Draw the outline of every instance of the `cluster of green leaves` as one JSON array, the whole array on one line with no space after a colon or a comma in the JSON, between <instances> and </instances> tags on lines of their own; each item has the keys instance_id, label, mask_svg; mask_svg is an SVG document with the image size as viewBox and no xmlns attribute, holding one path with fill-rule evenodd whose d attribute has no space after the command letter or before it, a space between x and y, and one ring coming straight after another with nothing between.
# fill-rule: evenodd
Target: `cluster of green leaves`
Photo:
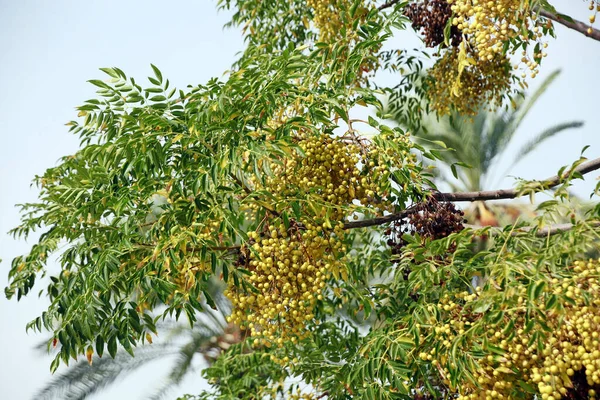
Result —
<instances>
[{"instance_id":1,"label":"cluster of green leaves","mask_svg":"<svg viewBox=\"0 0 600 400\"><path fill-rule=\"evenodd\" d=\"M309 26L313 15L307 10L305 0L297 0L282 2L266 2L258 0L219 0L218 4L219 8L228 10L233 9L234 13L231 20L226 26L242 26L246 41L254 45L259 45L263 44L271 46L275 49L284 49L291 43L301 44L316 40L317 36L314 30Z\"/></svg>"},{"instance_id":2,"label":"cluster of green leaves","mask_svg":"<svg viewBox=\"0 0 600 400\"><path fill-rule=\"evenodd\" d=\"M225 83L215 80L184 91L175 90L154 65L149 87L144 87L117 68L103 68L109 80L91 80L98 89L99 98L86 101L78 110L83 122L70 121L70 130L81 137L82 149L35 179L40 191L39 202L22 205L23 222L11 232L18 237L25 237L38 228L45 230L29 254L13 259L6 296L20 298L32 289L38 275L44 274L48 258L65 242L67 247L60 254L61 274L52 277L47 292L52 302L48 310L29 324L30 328L51 330L62 345L52 367L84 353L90 344L100 356L106 348L113 357L119 344L129 352L150 332L155 332L156 317L150 313L157 305L167 305L162 315L186 313L192 323L196 312L203 310L202 299L214 305L207 289L209 276L217 274L237 285L245 285L243 269L234 268L235 249L247 240L246 231L255 230L271 210L272 193L252 190L252 182L260 182L271 173L269 165L291 156L296 151L292 138L298 130L333 132L338 118L348 122L348 110L357 104L382 105L372 91L355 87L361 61L390 36L392 22L360 28L365 41L350 50L346 45L289 48L267 54L259 47L250 46ZM300 102L302 114L274 128L270 124L276 113ZM299 199L281 207L292 215L303 211ZM180 280L192 281L191 286L182 291ZM410 174L404 174L403 181L410 184ZM342 61L337 57L341 51L347 55ZM398 192L404 201L407 195Z\"/></svg>"},{"instance_id":3,"label":"cluster of green leaves","mask_svg":"<svg viewBox=\"0 0 600 400\"><path fill-rule=\"evenodd\" d=\"M400 73L399 83L390 88L384 88L388 96L388 101L386 112L392 114L396 120L406 127L412 130L418 130L421 126L421 120L423 115L429 112L428 103L426 100L426 96L428 80L425 69L426 63L431 56L425 51L415 49L413 54L406 51L388 51L382 53L382 67L387 70L394 72Z\"/></svg>"}]
</instances>

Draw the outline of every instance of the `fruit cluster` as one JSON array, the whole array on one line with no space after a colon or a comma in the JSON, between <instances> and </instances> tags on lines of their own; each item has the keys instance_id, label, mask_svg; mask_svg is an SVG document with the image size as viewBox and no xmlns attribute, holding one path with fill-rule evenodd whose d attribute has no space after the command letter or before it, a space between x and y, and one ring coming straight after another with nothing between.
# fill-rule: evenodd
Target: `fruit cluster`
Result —
<instances>
[{"instance_id":1,"label":"fruit cluster","mask_svg":"<svg viewBox=\"0 0 600 400\"><path fill-rule=\"evenodd\" d=\"M460 400L477 399L515 398L553 400L564 399L595 399L600 390L600 261L576 262L572 265L573 276L553 279L544 288L539 298L530 298L525 284L514 295L514 306L504 310L499 321L485 323L480 322L481 314L474 311L480 291L473 293L464 292L454 297L444 296L436 306L430 306L431 310L438 309L442 316L439 322L426 329L427 340L434 338L439 345L436 350L421 353L419 357L435 366L446 384L450 385L449 374L454 367L452 359L457 352L453 347L457 344L465 350L476 348L481 350L471 354L474 368L469 370L473 379L466 379L455 389ZM466 331L481 331L485 338L477 337L478 342L467 339Z\"/></svg>"},{"instance_id":2,"label":"fruit cluster","mask_svg":"<svg viewBox=\"0 0 600 400\"><path fill-rule=\"evenodd\" d=\"M434 65L428 72L429 83L426 89L429 100L429 108L440 116L450 114L451 110L456 110L459 114L475 116L483 105L488 104L492 109L501 106L505 94L510 90L512 73L510 63L506 56L499 54L492 58L475 62L462 44L460 49L449 49Z\"/></svg>"},{"instance_id":3,"label":"fruit cluster","mask_svg":"<svg viewBox=\"0 0 600 400\"><path fill-rule=\"evenodd\" d=\"M322 293L331 274L339 269L346 249L337 237L343 235L341 223L331 230L307 223L301 228L297 225L286 228L283 223L277 223L270 226L261 233L250 232L249 236L253 242L247 268L251 273L247 280L257 291L248 291L232 286L225 293L232 301L234 309L228 321L240 324L243 329L249 329L251 336L256 337L255 345L281 345L288 340L295 342L308 334L305 328L306 322L314 318L313 312L316 302L322 299Z\"/></svg>"},{"instance_id":4,"label":"fruit cluster","mask_svg":"<svg viewBox=\"0 0 600 400\"><path fill-rule=\"evenodd\" d=\"M297 138L297 144L303 154L284 158L280 162L272 164L273 175L267 179L263 188L274 194L272 215L265 219L257 231L249 233L248 256L239 260L250 273L247 280L255 290L247 290L232 285L226 293L235 308L229 320L249 330L257 345L282 345L288 340L294 342L306 336L306 322L313 319L316 303L321 299L329 279L342 271L346 249L343 243L344 233L342 221L351 213L357 201L365 205L376 203L378 198L375 176L381 176L384 168L368 163L359 169L362 148L358 145L329 135L300 133ZM281 218L281 213L290 212L288 204L294 200L302 209L304 217L300 220Z\"/></svg>"},{"instance_id":5,"label":"fruit cluster","mask_svg":"<svg viewBox=\"0 0 600 400\"><path fill-rule=\"evenodd\" d=\"M313 11L313 21L315 26L319 31L320 37L320 41L329 42L338 37L341 28L343 24L339 10L342 9L348 10L352 6L352 2L348 0L307 0L307 4Z\"/></svg>"},{"instance_id":6,"label":"fruit cluster","mask_svg":"<svg viewBox=\"0 0 600 400\"><path fill-rule=\"evenodd\" d=\"M425 201L417 204L411 210L407 217L403 220L395 222L391 227L386 230L386 235L389 237L387 243L390 247L393 254L400 254L403 247L408 243L402 236L406 234L414 235L416 233L423 238L434 240L443 238L448 236L452 233L461 231L464 227L464 211L456 209L453 203L445 202L439 202L435 199L431 197Z\"/></svg>"},{"instance_id":7,"label":"fruit cluster","mask_svg":"<svg viewBox=\"0 0 600 400\"><path fill-rule=\"evenodd\" d=\"M510 0L486 1L478 0L447 0L451 5L451 9L455 16L452 22L468 39L470 44L473 48L473 53L477 61L490 61L504 54L506 50L505 45L511 41L517 40L528 45L534 42L540 44L534 48L538 49L544 44L540 42L544 34L544 29L548 27L548 20L534 15L530 1ZM533 78L537 73L539 64L544 54L539 50L534 50L533 58L529 57L528 52L524 51L522 61L531 72ZM520 45L509 49L512 55Z\"/></svg>"},{"instance_id":8,"label":"fruit cluster","mask_svg":"<svg viewBox=\"0 0 600 400\"><path fill-rule=\"evenodd\" d=\"M298 145L306 157L289 158L284 160L282 164L273 167L273 177L268 180L267 187L282 198L292 198L300 193L312 196L334 207L333 213L329 218L333 220L341 220L345 212L341 208L351 205L354 199L365 205L374 203L377 185L373 177L378 176L386 171L385 166L368 165L362 170L358 168L358 162L362 161L361 152L363 150L359 144L326 135L303 135L298 138Z\"/></svg>"},{"instance_id":9,"label":"fruit cluster","mask_svg":"<svg viewBox=\"0 0 600 400\"><path fill-rule=\"evenodd\" d=\"M444 32L452 16L452 12L450 4L447 0L424 0L412 3L406 6L404 13L411 21L414 29L424 35L424 42L427 47L435 47L443 43L445 39ZM456 47L461 42L462 34L455 24L450 27L449 37L450 45Z\"/></svg>"}]
</instances>

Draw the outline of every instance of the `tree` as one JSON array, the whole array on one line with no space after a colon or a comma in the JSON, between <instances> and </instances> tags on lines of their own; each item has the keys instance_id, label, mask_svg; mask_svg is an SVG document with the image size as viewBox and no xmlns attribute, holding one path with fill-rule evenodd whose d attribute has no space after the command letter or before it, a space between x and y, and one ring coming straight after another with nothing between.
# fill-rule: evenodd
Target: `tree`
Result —
<instances>
[{"instance_id":1,"label":"tree","mask_svg":"<svg viewBox=\"0 0 600 400\"><path fill-rule=\"evenodd\" d=\"M425 2L426 13L412 13L407 3L336 0L279 1L223 0L219 6L236 10L231 24L243 25L248 45L223 82L215 79L186 91L174 89L156 66L146 88L117 68L101 68L109 80L91 80L99 95L78 108L81 120L69 122L71 131L81 137L82 149L35 179L40 189L39 202L22 205L22 222L12 233L22 237L39 228L44 231L29 253L12 261L6 296L21 298L32 290L50 255L59 252L61 269L45 290L52 305L27 327L51 332L58 351L50 369L83 355L92 360L106 353L115 358L119 347L132 355L136 346L150 339L160 317L185 315L192 325L206 307L219 308L211 296L211 276L223 280L233 310L227 320L244 330L248 338L228 348L203 374L213 386L211 391L190 398L462 398L594 398L599 385L600 265L586 256L597 249L599 206L581 216L568 199L572 182L600 168L600 158L588 161L583 157L546 180L518 183L516 189L447 193L436 191L423 158L436 159L437 153L415 144L404 130L387 126L380 94L404 92L406 119L417 120L428 110L444 115L453 110L469 115L486 103L493 107L506 104L526 77L515 76L507 55L525 50L523 65L535 76L541 59L544 35L553 34L552 19L580 31L581 25L556 12L547 2ZM552 189L552 200L539 204L534 224L509 226L502 229L467 229L453 203L515 198ZM439 59L422 82L408 79L397 88L378 88L373 73L380 69L400 70L421 65L403 51L381 49L406 22L405 12L425 28L424 37ZM486 251L477 251L472 240L484 234L495 238ZM483 287L471 287L471 278L480 274L486 278ZM362 106L374 113L367 120L355 117ZM569 224L554 224L563 214L571 216Z\"/></svg>"}]
</instances>

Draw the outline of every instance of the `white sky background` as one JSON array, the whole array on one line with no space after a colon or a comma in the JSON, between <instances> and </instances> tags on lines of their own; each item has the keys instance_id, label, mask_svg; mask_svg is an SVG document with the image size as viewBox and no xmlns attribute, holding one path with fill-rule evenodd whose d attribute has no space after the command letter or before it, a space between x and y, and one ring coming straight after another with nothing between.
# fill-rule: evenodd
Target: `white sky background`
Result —
<instances>
[{"instance_id":1,"label":"white sky background","mask_svg":"<svg viewBox=\"0 0 600 400\"><path fill-rule=\"evenodd\" d=\"M151 75L150 63L157 65L174 86L181 88L205 82L213 76L221 76L235 59L235 54L244 47L239 31L222 28L229 18L227 13L216 11L216 1L184 0L169 2L154 0L39 1L27 0L0 0L0 229L0 287L6 286L8 268L13 257L26 252L32 241L16 241L4 233L20 222L14 204L36 200L36 190L29 187L32 178L55 164L59 157L75 152L78 147L78 138L68 133L64 124L77 116L74 107L94 96L94 87L85 81L105 78L98 68L116 66L143 85L145 76ZM559 167L575 161L584 145L592 145L585 154L590 158L600 156L600 44L561 26L557 26L558 39L550 42L540 75L531 84L532 88L554 69L561 68L563 73L540 100L522 125L499 168L503 172L516 149L545 128L564 121L583 120L586 124L582 129L569 131L549 141L516 166L511 173L524 178L542 178L555 174ZM18 302L0 297L0 398L14 400L29 399L49 378L50 357L41 357L31 349L48 335L25 334L25 324L40 314L47 305L47 299L35 296L43 285L37 285L31 295ZM168 372L171 360L161 360L130 376L93 399L144 399ZM587 3L579 0L558 0L553 2L558 10L586 22L588 15ZM189 377L173 394L198 393L203 386L197 374ZM420 45L411 34L405 33L395 40L396 47L412 48ZM593 173L585 184L579 184L575 191L585 197L595 186ZM384 79L390 86L397 82L397 77L386 75ZM512 179L504 179L500 187L510 187Z\"/></svg>"}]
</instances>

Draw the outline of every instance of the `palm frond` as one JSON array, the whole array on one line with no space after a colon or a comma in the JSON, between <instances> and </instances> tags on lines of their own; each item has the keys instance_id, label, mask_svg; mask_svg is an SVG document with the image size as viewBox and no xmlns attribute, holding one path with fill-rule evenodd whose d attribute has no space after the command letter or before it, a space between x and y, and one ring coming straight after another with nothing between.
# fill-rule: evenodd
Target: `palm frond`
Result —
<instances>
[{"instance_id":1,"label":"palm frond","mask_svg":"<svg viewBox=\"0 0 600 400\"><path fill-rule=\"evenodd\" d=\"M91 366L86 360L76 363L61 374L54 377L35 395L35 399L49 400L53 399L72 400L83 400L107 387L117 379L125 376L152 361L172 355L178 356L165 384L158 392L156 396L160 396L173 386L179 384L191 366L194 355L203 352L211 350L207 344L224 333L226 325L225 316L230 313L231 305L223 294L221 285L211 285L212 297L219 310L212 310L206 303L204 312L198 314L196 322L192 328L187 324L168 319L157 322L157 330L165 335L163 343L157 343L141 346L136 349L135 357L131 357L127 352L117 352L115 359L107 357L95 359ZM35 346L39 351L47 353L48 349L47 341ZM186 341L182 343L184 335Z\"/></svg>"},{"instance_id":2,"label":"palm frond","mask_svg":"<svg viewBox=\"0 0 600 400\"><path fill-rule=\"evenodd\" d=\"M470 191L482 190L489 182L491 175L497 178L494 168L498 160L505 152L516 133L521 123L536 102L561 73L557 70L551 73L540 85L535 91L526 97L522 94L514 98L513 103L514 108L505 111L496 113L490 112L483 106L475 117L462 116L455 112L448 117L438 118L432 115L424 116L420 129L414 132L415 139L426 147L433 147L425 141L441 141L454 150L441 153L444 162L448 165L461 161L467 164L472 168L459 171L458 175L464 189ZM564 130L581 126L581 122L575 121L557 125L546 130L531 140L518 152L512 165L535 149L537 145ZM439 176L448 183L453 184L445 176Z\"/></svg>"},{"instance_id":3,"label":"palm frond","mask_svg":"<svg viewBox=\"0 0 600 400\"><path fill-rule=\"evenodd\" d=\"M215 327L212 329L205 327L193 331L191 340L179 349L175 364L166 381L159 390L154 393L150 398L152 400L160 400L175 386L181 383L186 374L190 372L190 367L195 356L203 351L207 343L210 343L212 339L223 333L223 329Z\"/></svg>"},{"instance_id":4,"label":"palm frond","mask_svg":"<svg viewBox=\"0 0 600 400\"><path fill-rule=\"evenodd\" d=\"M136 351L136 356L132 357L123 351L117 353L115 359L106 356L98 359L91 365L85 360L79 362L70 367L64 372L56 376L34 395L32 399L41 400L61 399L66 400L82 400L93 394L98 392L118 379L123 377L150 362L177 353L177 348L172 344L140 346Z\"/></svg>"},{"instance_id":5,"label":"palm frond","mask_svg":"<svg viewBox=\"0 0 600 400\"><path fill-rule=\"evenodd\" d=\"M530 110L534 106L537 101L545 92L548 88L556 79L560 75L561 71L559 70L555 70L547 77L533 93L527 96L527 100L523 103L519 105L518 110L516 117L513 122L514 126L514 131L519 126Z\"/></svg>"},{"instance_id":6,"label":"palm frond","mask_svg":"<svg viewBox=\"0 0 600 400\"><path fill-rule=\"evenodd\" d=\"M515 156L511 165L514 165L520 161L524 157L532 151L539 145L546 140L565 130L569 129L582 127L585 124L581 121L570 121L572 122L561 123L546 129L522 146Z\"/></svg>"}]
</instances>

